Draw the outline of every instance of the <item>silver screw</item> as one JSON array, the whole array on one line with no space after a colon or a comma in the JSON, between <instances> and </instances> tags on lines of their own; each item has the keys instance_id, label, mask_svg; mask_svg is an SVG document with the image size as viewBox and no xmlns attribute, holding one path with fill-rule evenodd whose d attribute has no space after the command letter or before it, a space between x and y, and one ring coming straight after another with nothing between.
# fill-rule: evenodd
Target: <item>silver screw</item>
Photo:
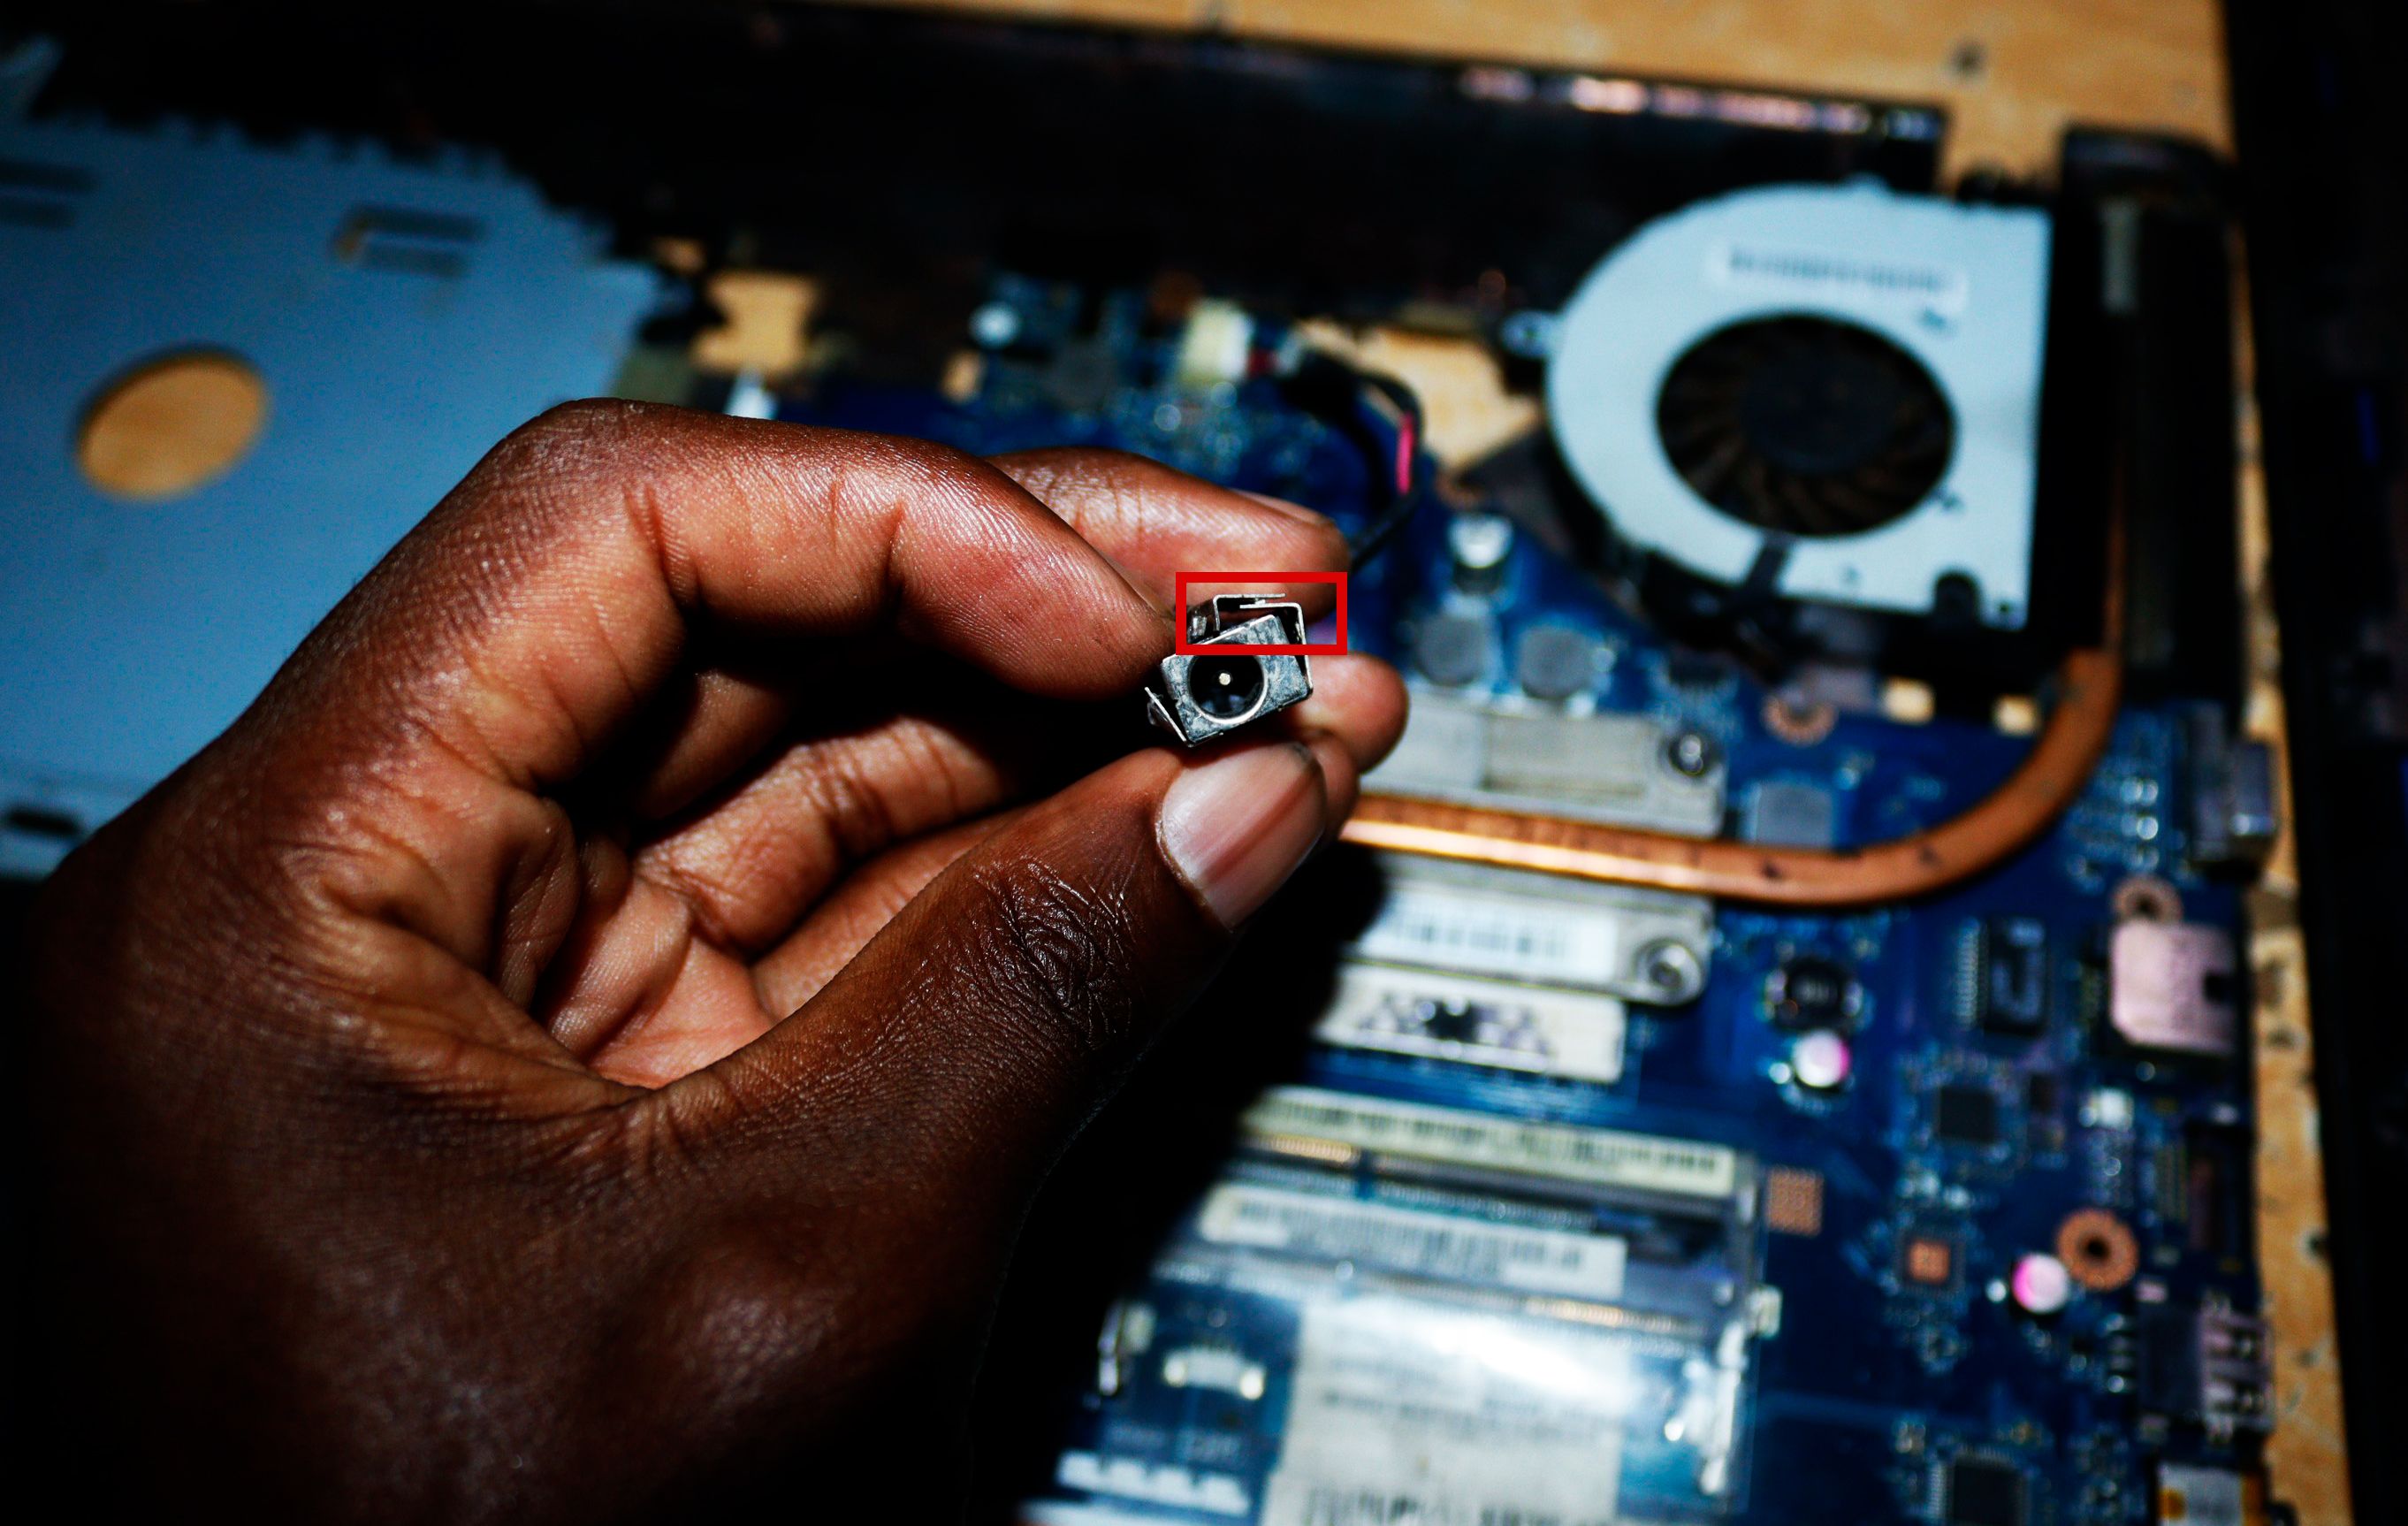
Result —
<instances>
[{"instance_id":1,"label":"silver screw","mask_svg":"<svg viewBox=\"0 0 2408 1526\"><path fill-rule=\"evenodd\" d=\"M1673 770L1688 778L1701 778L1711 771L1719 759L1719 750L1713 741L1702 733L1692 730L1675 734L1666 743L1664 756L1667 763Z\"/></svg>"},{"instance_id":2,"label":"silver screw","mask_svg":"<svg viewBox=\"0 0 2408 1526\"><path fill-rule=\"evenodd\" d=\"M1684 944L1670 940L1648 944L1638 956L1637 967L1640 979L1649 987L1654 999L1670 1005L1694 999L1702 989L1705 972L1697 955Z\"/></svg>"}]
</instances>

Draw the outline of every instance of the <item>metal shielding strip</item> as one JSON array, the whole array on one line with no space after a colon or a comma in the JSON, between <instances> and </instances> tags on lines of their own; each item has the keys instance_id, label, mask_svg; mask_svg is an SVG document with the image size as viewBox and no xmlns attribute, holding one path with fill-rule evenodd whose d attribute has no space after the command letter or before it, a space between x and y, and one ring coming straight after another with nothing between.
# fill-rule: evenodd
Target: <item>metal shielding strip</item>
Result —
<instances>
[{"instance_id":1,"label":"metal shielding strip","mask_svg":"<svg viewBox=\"0 0 2408 1526\"><path fill-rule=\"evenodd\" d=\"M1695 774L1681 772L1667 756L1671 733L1650 716L1493 708L1438 694L1416 692L1407 731L1390 756L1364 778L1365 787L1385 793L1542 813L1698 837L1714 836L1722 828L1725 804L1724 769L1717 760Z\"/></svg>"},{"instance_id":2,"label":"metal shielding strip","mask_svg":"<svg viewBox=\"0 0 2408 1526\"><path fill-rule=\"evenodd\" d=\"M1393 1155L1482 1170L1520 1173L1590 1186L1714 1200L1735 1199L1745 1187L1739 1153L1712 1144L1576 1126L1528 1122L1310 1087L1277 1087L1266 1093L1242 1117L1246 1132L1266 1140L1319 1141L1362 1153Z\"/></svg>"},{"instance_id":3,"label":"metal shielding strip","mask_svg":"<svg viewBox=\"0 0 2408 1526\"><path fill-rule=\"evenodd\" d=\"M1622 1295L1627 1247L1620 1237L1465 1216L1241 1182L1228 1182L1212 1188L1198 1215L1197 1232L1208 1243L1324 1261L1374 1268L1410 1276L1610 1303Z\"/></svg>"}]
</instances>

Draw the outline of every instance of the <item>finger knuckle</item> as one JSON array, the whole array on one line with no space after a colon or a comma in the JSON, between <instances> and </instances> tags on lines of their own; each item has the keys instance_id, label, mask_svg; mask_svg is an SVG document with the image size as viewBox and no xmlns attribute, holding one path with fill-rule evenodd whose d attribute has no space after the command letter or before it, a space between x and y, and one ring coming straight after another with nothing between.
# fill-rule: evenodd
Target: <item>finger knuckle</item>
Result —
<instances>
[{"instance_id":1,"label":"finger knuckle","mask_svg":"<svg viewBox=\"0 0 2408 1526\"><path fill-rule=\"evenodd\" d=\"M1009 492L1013 486L1000 469L982 458L955 447L935 442L907 441L900 443L910 453L914 466L929 485L954 493L982 496L994 494L999 487Z\"/></svg>"},{"instance_id":2,"label":"finger knuckle","mask_svg":"<svg viewBox=\"0 0 2408 1526\"><path fill-rule=\"evenodd\" d=\"M591 398L558 404L515 430L504 442L504 449L513 459L525 465L556 466L602 464L618 465L640 456L668 428L666 410L626 399Z\"/></svg>"},{"instance_id":3,"label":"finger knuckle","mask_svg":"<svg viewBox=\"0 0 2408 1526\"><path fill-rule=\"evenodd\" d=\"M1112 482L1157 481L1181 476L1171 468L1130 451L1102 446L1070 446L1037 453L1027 459L1063 481Z\"/></svg>"},{"instance_id":4,"label":"finger knuckle","mask_svg":"<svg viewBox=\"0 0 2408 1526\"><path fill-rule=\"evenodd\" d=\"M562 403L517 428L494 448L465 486L467 498L491 509L496 503L527 507L575 505L594 509L650 495L663 482L674 476L699 422L682 410L628 400L599 398Z\"/></svg>"},{"instance_id":5,"label":"finger knuckle","mask_svg":"<svg viewBox=\"0 0 2408 1526\"><path fill-rule=\"evenodd\" d=\"M1146 457L1115 448L1081 446L1028 453L1010 458L1010 473L1025 489L1075 524L1081 515L1097 510L1123 513L1168 485L1187 482L1182 474Z\"/></svg>"}]
</instances>

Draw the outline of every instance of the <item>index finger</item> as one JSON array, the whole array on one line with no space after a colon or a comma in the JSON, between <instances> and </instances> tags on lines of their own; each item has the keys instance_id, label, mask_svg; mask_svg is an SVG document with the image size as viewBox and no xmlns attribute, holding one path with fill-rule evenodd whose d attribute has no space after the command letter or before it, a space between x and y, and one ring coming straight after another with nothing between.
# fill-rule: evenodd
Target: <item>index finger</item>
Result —
<instances>
[{"instance_id":1,"label":"index finger","mask_svg":"<svg viewBox=\"0 0 2408 1526\"><path fill-rule=\"evenodd\" d=\"M1002 471L966 453L918 441L723 417L656 406L601 402L559 408L508 439L374 571L307 645L280 687L310 691L301 707L318 732L350 732L414 753L433 749L522 788L567 779L598 744L627 721L677 662L691 628L703 622L784 636L855 632L884 624L1037 696L1088 700L1129 690L1168 646L1167 622L1109 561Z\"/></svg>"}]
</instances>

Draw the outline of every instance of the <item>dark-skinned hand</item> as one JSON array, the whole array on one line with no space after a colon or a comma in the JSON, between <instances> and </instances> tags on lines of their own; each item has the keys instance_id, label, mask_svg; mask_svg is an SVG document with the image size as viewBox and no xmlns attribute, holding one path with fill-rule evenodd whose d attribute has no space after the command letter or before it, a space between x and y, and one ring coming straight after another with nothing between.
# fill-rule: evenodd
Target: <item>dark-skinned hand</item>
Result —
<instances>
[{"instance_id":1,"label":"dark-skinned hand","mask_svg":"<svg viewBox=\"0 0 2408 1526\"><path fill-rule=\"evenodd\" d=\"M39 897L29 928L34 998L18 1031L39 1190L35 1286L51 1478L171 1507L170 1519L554 1521L697 1516L746 1498L745 1519L943 1519L958 1496L963 1406L1016 1228L1054 1159L1299 861L1332 834L1404 716L1398 681L1367 658L1319 659L1312 699L1225 751L1129 750L1136 685L1168 647L1174 569L1342 567L1342 540L1323 519L1103 452L1052 452L986 462L930 445L621 404L580 404L552 412L506 440L337 608L232 729L71 857Z\"/></svg>"}]
</instances>

